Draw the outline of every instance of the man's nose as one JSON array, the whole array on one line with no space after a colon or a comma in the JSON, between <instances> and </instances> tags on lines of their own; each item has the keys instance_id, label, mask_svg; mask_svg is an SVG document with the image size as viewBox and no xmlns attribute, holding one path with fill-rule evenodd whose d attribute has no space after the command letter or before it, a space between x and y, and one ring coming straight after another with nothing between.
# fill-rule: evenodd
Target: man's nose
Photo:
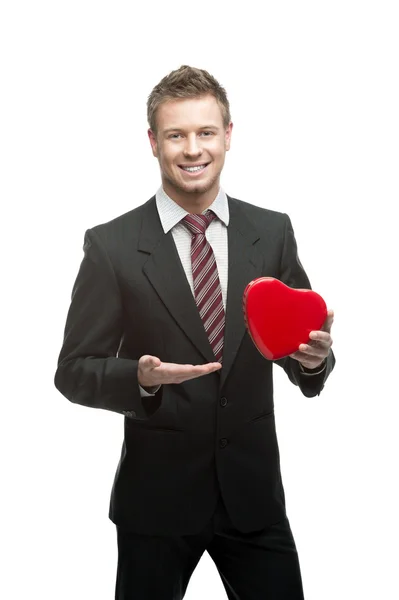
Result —
<instances>
[{"instance_id":1,"label":"man's nose","mask_svg":"<svg viewBox=\"0 0 399 600\"><path fill-rule=\"evenodd\" d=\"M191 136L187 136L185 145L184 150L184 155L187 157L193 157L200 156L202 153L202 149L198 139L196 135L195 134Z\"/></svg>"}]
</instances>

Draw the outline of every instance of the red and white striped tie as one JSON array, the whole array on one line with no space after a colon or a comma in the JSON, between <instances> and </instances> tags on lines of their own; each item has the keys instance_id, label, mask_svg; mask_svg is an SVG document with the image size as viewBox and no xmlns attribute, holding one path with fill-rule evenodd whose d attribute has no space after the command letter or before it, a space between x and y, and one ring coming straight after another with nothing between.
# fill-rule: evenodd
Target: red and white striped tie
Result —
<instances>
[{"instance_id":1,"label":"red and white striped tie","mask_svg":"<svg viewBox=\"0 0 399 600\"><path fill-rule=\"evenodd\" d=\"M194 288L194 294L197 306L217 362L222 362L225 322L225 314L219 277L216 262L212 248L206 238L205 233L207 227L216 216L212 211L208 210L205 214L190 214L183 218L182 222L192 234L191 253L192 269Z\"/></svg>"}]
</instances>

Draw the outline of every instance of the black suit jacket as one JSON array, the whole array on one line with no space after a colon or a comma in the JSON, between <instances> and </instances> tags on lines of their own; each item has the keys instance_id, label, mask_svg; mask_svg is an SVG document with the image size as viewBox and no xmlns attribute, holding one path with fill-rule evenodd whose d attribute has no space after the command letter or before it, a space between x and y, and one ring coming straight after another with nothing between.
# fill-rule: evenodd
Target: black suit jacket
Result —
<instances>
[{"instance_id":1,"label":"black suit jacket","mask_svg":"<svg viewBox=\"0 0 399 600\"><path fill-rule=\"evenodd\" d=\"M258 352L245 328L242 305L243 291L248 282L260 276L274 276L293 288L310 288L309 281L298 258L294 233L287 215L265 209L228 197L230 216L228 231L228 286L223 364L220 371L179 384L163 385L153 397L141 398L137 377L138 359L145 354L155 355L165 362L201 364L215 360L171 234L163 234L154 196L144 204L111 221L88 230L85 235L84 256L74 287L55 379L56 388L73 403L124 413L124 441L112 491L109 516L113 522L140 533L181 535L199 532L211 518L220 491L233 524L243 532L260 529L281 519L286 514L274 418L272 364ZM288 358L277 361L307 398L319 394L335 362L331 352L324 373L310 377L301 374L297 361Z\"/></svg>"}]
</instances>

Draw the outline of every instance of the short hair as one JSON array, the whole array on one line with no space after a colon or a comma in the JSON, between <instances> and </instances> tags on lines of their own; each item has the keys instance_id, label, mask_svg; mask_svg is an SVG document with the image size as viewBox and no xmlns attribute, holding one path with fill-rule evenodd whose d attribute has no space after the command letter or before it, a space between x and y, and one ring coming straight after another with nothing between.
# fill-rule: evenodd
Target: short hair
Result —
<instances>
[{"instance_id":1,"label":"short hair","mask_svg":"<svg viewBox=\"0 0 399 600\"><path fill-rule=\"evenodd\" d=\"M215 97L221 109L224 127L227 128L231 120L229 101L225 90L214 77L205 70L192 67L183 64L179 69L172 71L161 80L153 89L147 100L147 115L149 126L155 134L157 130L156 121L156 116L157 110L161 104L170 100L188 98L195 98L202 97L209 94Z\"/></svg>"}]
</instances>

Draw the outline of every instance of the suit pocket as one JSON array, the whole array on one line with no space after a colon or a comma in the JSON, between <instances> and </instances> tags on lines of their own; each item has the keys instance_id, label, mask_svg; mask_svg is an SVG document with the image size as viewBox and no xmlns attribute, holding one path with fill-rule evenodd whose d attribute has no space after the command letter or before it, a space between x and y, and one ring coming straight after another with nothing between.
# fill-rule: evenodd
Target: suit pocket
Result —
<instances>
[{"instance_id":1,"label":"suit pocket","mask_svg":"<svg viewBox=\"0 0 399 600\"><path fill-rule=\"evenodd\" d=\"M129 418L125 419L126 426L130 431L135 430L142 430L159 432L168 433L178 433L183 431L183 429L174 425L174 424L166 422L163 424L159 418L156 422L155 419L150 417L149 420L140 420Z\"/></svg>"},{"instance_id":2,"label":"suit pocket","mask_svg":"<svg viewBox=\"0 0 399 600\"><path fill-rule=\"evenodd\" d=\"M249 419L248 422L251 423L272 417L273 415L274 417L274 411L269 411L265 412L264 410L264 412Z\"/></svg>"}]
</instances>

